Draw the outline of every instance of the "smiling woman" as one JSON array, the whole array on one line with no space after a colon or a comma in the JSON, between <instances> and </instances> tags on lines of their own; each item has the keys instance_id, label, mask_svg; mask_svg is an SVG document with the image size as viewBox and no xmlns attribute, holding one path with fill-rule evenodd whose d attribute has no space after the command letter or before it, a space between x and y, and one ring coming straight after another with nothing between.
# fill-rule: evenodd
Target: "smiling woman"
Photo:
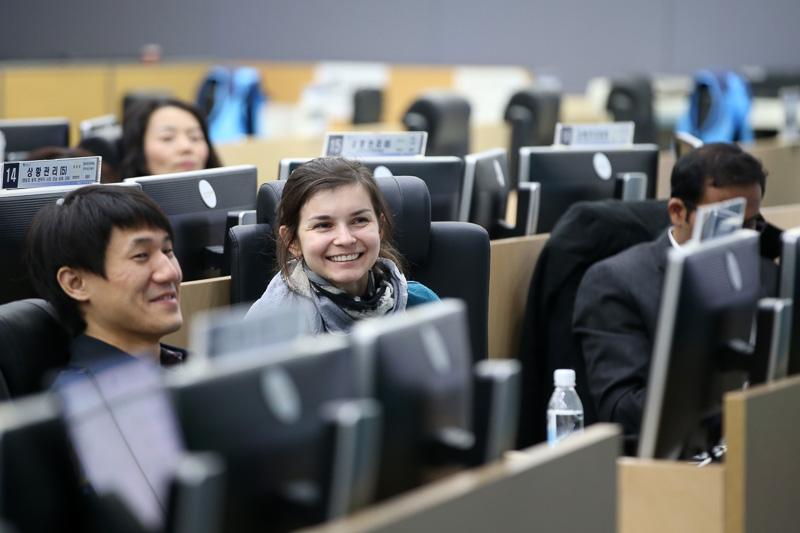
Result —
<instances>
[{"instance_id":1,"label":"smiling woman","mask_svg":"<svg viewBox=\"0 0 800 533\"><path fill-rule=\"evenodd\" d=\"M263 295L249 310L253 314L299 302L312 303L307 307L312 333L347 332L358 319L402 311L407 307L439 299L431 290L416 282L406 280L402 271L403 261L391 243L393 226L391 214L370 170L361 163L341 158L319 158L303 164L292 173L285 185L276 215L277 240L277 255L280 271L273 279Z\"/></svg>"}]
</instances>

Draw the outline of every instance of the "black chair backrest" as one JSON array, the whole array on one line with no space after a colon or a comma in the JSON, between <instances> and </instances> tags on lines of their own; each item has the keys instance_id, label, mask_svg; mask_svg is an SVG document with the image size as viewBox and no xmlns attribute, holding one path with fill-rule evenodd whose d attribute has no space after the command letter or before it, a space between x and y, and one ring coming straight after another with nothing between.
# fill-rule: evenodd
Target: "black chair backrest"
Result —
<instances>
[{"instance_id":1,"label":"black chair backrest","mask_svg":"<svg viewBox=\"0 0 800 533\"><path fill-rule=\"evenodd\" d=\"M432 156L447 155L462 157L469 153L470 135L470 103L463 97L451 92L432 92L422 96L412 104L403 117L402 121L409 131L424 131L428 132L426 155Z\"/></svg>"},{"instance_id":2,"label":"black chair backrest","mask_svg":"<svg viewBox=\"0 0 800 533\"><path fill-rule=\"evenodd\" d=\"M509 167L513 189L519 184L519 148L527 146L545 146L552 145L554 140L555 128L559 118L561 95L557 90L536 87L519 91L512 96L505 110L504 119L511 125L511 139L509 153Z\"/></svg>"},{"instance_id":3,"label":"black chair backrest","mask_svg":"<svg viewBox=\"0 0 800 533\"><path fill-rule=\"evenodd\" d=\"M613 80L606 107L613 115L615 121L631 121L635 122L634 143L656 143L658 139L654 119L652 82L648 76L629 76L617 78Z\"/></svg>"},{"instance_id":4,"label":"black chair backrest","mask_svg":"<svg viewBox=\"0 0 800 533\"><path fill-rule=\"evenodd\" d=\"M383 91L379 89L357 89L354 94L353 124L377 123L381 121L383 106Z\"/></svg>"},{"instance_id":5,"label":"black chair backrest","mask_svg":"<svg viewBox=\"0 0 800 533\"><path fill-rule=\"evenodd\" d=\"M42 299L26 299L0 305L0 399L9 399L41 391L43 387L43 380L50 370L66 365L69 361L69 353L68 349L71 338L69 331L59 319L51 305Z\"/></svg>"}]
</instances>

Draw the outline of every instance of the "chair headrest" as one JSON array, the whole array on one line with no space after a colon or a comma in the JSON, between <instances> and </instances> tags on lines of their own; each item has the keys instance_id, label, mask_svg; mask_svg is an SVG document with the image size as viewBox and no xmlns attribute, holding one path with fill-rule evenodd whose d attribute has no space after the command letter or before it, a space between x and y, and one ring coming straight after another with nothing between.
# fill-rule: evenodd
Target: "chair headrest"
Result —
<instances>
[{"instance_id":1,"label":"chair headrest","mask_svg":"<svg viewBox=\"0 0 800 533\"><path fill-rule=\"evenodd\" d=\"M0 305L0 346L4 347L0 353L0 371L12 398L42 390L42 379L50 369L66 365L69 361L69 344L72 336L58 317L50 304L40 299L26 299Z\"/></svg>"},{"instance_id":2,"label":"chair headrest","mask_svg":"<svg viewBox=\"0 0 800 533\"><path fill-rule=\"evenodd\" d=\"M407 261L413 264L424 264L427 257L430 239L431 217L429 193L424 181L416 177L406 176L392 176L390 177L377 177L376 181L393 215L395 225L394 242L398 250ZM261 185L258 193L257 208L257 222L269 224L274 227L275 212L286 181L269 181Z\"/></svg>"},{"instance_id":3,"label":"chair headrest","mask_svg":"<svg viewBox=\"0 0 800 533\"><path fill-rule=\"evenodd\" d=\"M469 102L463 96L447 91L433 91L422 96L411 105L404 115L402 122L411 131L428 131L427 155L453 155L462 157L468 153L469 141L469 129L471 108Z\"/></svg>"}]
</instances>

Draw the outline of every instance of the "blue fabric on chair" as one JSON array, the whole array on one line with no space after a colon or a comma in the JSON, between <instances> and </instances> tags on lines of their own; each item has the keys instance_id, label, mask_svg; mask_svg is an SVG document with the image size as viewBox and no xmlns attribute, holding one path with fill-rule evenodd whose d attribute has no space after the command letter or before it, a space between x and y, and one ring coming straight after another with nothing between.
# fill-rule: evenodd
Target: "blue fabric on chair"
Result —
<instances>
[{"instance_id":1,"label":"blue fabric on chair","mask_svg":"<svg viewBox=\"0 0 800 533\"><path fill-rule=\"evenodd\" d=\"M695 75L695 89L690 97L690 107L686 114L678 120L675 130L689 133L700 139L705 143L721 142L750 141L754 139L754 133L747 119L751 105L751 96L749 84L744 78L731 71L720 71L700 70Z\"/></svg>"}]
</instances>

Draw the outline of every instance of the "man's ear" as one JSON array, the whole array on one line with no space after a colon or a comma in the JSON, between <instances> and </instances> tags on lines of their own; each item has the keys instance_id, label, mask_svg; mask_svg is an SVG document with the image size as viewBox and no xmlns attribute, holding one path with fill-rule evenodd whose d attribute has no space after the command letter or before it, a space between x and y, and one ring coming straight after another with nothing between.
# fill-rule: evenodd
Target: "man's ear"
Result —
<instances>
[{"instance_id":1,"label":"man's ear","mask_svg":"<svg viewBox=\"0 0 800 533\"><path fill-rule=\"evenodd\" d=\"M302 253L300 249L296 244L297 239L296 238L290 242L287 240L288 228L284 225L279 228L279 233L280 237L293 255L298 258L302 257Z\"/></svg>"},{"instance_id":2,"label":"man's ear","mask_svg":"<svg viewBox=\"0 0 800 533\"><path fill-rule=\"evenodd\" d=\"M680 227L686 223L687 209L685 204L680 198L671 198L668 203L668 210L673 226Z\"/></svg>"},{"instance_id":3,"label":"man's ear","mask_svg":"<svg viewBox=\"0 0 800 533\"><path fill-rule=\"evenodd\" d=\"M85 275L83 271L71 268L63 265L57 272L57 280L63 291L71 298L77 301L82 302L88 301L90 296L85 280Z\"/></svg>"}]
</instances>

